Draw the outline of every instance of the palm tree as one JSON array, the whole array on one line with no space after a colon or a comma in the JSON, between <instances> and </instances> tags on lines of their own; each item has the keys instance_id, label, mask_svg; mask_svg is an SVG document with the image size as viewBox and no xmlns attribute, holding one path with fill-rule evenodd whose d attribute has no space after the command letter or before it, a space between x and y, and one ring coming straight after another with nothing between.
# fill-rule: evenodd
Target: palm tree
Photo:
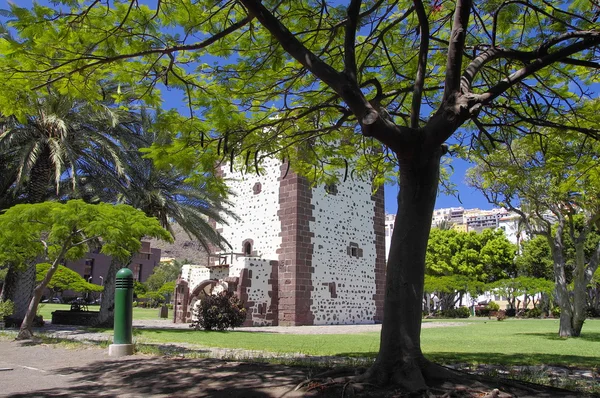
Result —
<instances>
[{"instance_id":1,"label":"palm tree","mask_svg":"<svg viewBox=\"0 0 600 398\"><path fill-rule=\"evenodd\" d=\"M126 123L133 120L133 114L113 108L110 100L94 106L86 102L55 94L51 94L31 104L33 111L24 123L13 117L5 118L0 135L0 154L6 157L11 157L16 166L15 192L24 192L28 202L38 203L57 195L62 184L68 182L74 191L79 183L79 170L85 167L102 169L108 164L113 165L115 174L123 174L122 160L124 153L120 141L133 135L132 131L126 127Z\"/></svg>"},{"instance_id":2,"label":"palm tree","mask_svg":"<svg viewBox=\"0 0 600 398\"><path fill-rule=\"evenodd\" d=\"M16 196L13 192L17 175L16 168L13 161L5 154L0 153L0 169L3 173L0 173L0 211L7 209L17 203L18 198Z\"/></svg>"},{"instance_id":3,"label":"palm tree","mask_svg":"<svg viewBox=\"0 0 600 398\"><path fill-rule=\"evenodd\" d=\"M173 223L177 224L193 239L198 241L209 254L214 246L221 248L229 245L214 228L211 222L226 223L225 216L236 217L230 209L230 202L225 199L229 192L221 185L214 189L214 177L208 176L205 183L192 183L186 176L175 169L163 169L155 167L151 159L145 159L139 150L153 144L164 143L153 130L154 121L148 111L142 109L136 122L130 126L136 133L134 137L126 142L127 156L123 159L124 174L120 176L115 174L96 179L93 175L88 175L87 184L79 186L83 195L93 193L102 201L125 203L145 212L149 216L156 217L164 228L174 236ZM111 319L114 295L105 293L102 297L101 310L96 325L105 324ZM112 263L104 281L105 291L109 292L114 283L118 265Z\"/></svg>"},{"instance_id":4,"label":"palm tree","mask_svg":"<svg viewBox=\"0 0 600 398\"><path fill-rule=\"evenodd\" d=\"M455 224L448 220L442 220L434 227L437 228L441 230L448 230L452 229L454 225Z\"/></svg>"},{"instance_id":5,"label":"palm tree","mask_svg":"<svg viewBox=\"0 0 600 398\"><path fill-rule=\"evenodd\" d=\"M26 201L30 203L39 203L51 198L56 198L64 184L68 185L71 191L75 191L80 183L79 170L83 168L103 168L109 163L117 174L123 174L122 159L125 153L119 143L122 135L128 136L133 134L131 130L124 127L124 122L132 119L131 114L111 107L111 99L94 106L87 102L52 93L31 103L32 112L23 122L14 117L4 117L0 123L0 161L9 165L0 180L0 206L9 207L19 201ZM32 263L26 270L19 272L9 266L8 275L2 291L3 298L14 297L15 307L14 318L21 319L25 315L35 283L35 268Z\"/></svg>"}]
</instances>

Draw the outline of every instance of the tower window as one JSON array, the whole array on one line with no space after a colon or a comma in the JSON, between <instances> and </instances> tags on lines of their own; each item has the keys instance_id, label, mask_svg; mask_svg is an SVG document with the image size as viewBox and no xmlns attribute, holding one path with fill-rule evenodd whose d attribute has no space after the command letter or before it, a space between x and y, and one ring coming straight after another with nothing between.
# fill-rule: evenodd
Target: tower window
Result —
<instances>
[{"instance_id":1,"label":"tower window","mask_svg":"<svg viewBox=\"0 0 600 398\"><path fill-rule=\"evenodd\" d=\"M332 195L336 195L338 192L338 190L336 184L332 183L330 184L326 184L325 186L325 190L328 194Z\"/></svg>"},{"instance_id":2,"label":"tower window","mask_svg":"<svg viewBox=\"0 0 600 398\"><path fill-rule=\"evenodd\" d=\"M361 258L363 257L363 249L359 247L357 243L353 242L351 242L347 248L347 253L350 257Z\"/></svg>"},{"instance_id":3,"label":"tower window","mask_svg":"<svg viewBox=\"0 0 600 398\"><path fill-rule=\"evenodd\" d=\"M252 246L251 242L246 242L244 245L243 249L243 253L248 256L250 256L252 253Z\"/></svg>"}]
</instances>

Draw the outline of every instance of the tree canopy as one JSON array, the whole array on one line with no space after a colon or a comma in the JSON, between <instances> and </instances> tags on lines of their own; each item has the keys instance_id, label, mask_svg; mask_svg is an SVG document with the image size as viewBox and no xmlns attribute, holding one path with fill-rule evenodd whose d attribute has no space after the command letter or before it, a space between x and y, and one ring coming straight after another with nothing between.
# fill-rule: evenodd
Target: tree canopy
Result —
<instances>
[{"instance_id":1,"label":"tree canopy","mask_svg":"<svg viewBox=\"0 0 600 398\"><path fill-rule=\"evenodd\" d=\"M426 261L426 273L433 276L454 275L460 275L487 283L499 279L516 276L514 262L516 247L508 241L502 230L485 229L481 233L471 232L461 232L454 230L442 230L435 228L431 231L428 245Z\"/></svg>"},{"instance_id":2,"label":"tree canopy","mask_svg":"<svg viewBox=\"0 0 600 398\"><path fill-rule=\"evenodd\" d=\"M485 284L501 279L513 277L517 274L514 263L516 247L509 242L501 229L485 229L481 233L471 232L462 232L451 229L445 229L433 228L430 234L426 257L425 284L424 289L426 293L435 293L440 300L442 310L453 308L466 292L472 297L477 297L484 289Z\"/></svg>"},{"instance_id":3,"label":"tree canopy","mask_svg":"<svg viewBox=\"0 0 600 398\"><path fill-rule=\"evenodd\" d=\"M175 164L189 171L196 167L207 172L215 159L237 159L239 167L252 171L265 155L294 160L292 166L313 177L335 178L336 170L355 160L350 171L393 171L394 152L400 152L413 139L409 129L430 126L425 135L441 144L466 120L481 144L488 147L508 136L526 133L527 126L564 126L597 138L597 129L581 125L589 115L574 114L580 99L591 94L590 85L599 79L596 47L600 42L596 24L597 8L592 1L457 2L385 1L314 2L282 4L253 0L208 2L160 1L154 6L127 0L102 2L62 0L51 6L36 4L30 10L12 3L0 49L3 84L12 90L1 101L5 113L25 116L27 100L47 86L98 102L105 98L102 82L109 79L129 89L112 94L117 101L137 96L150 106L170 107L160 95L172 89L181 90L188 111L162 113L160 123L178 138L170 144L155 147L150 155L161 164ZM444 111L455 114L450 126L441 128ZM381 124L396 125L396 133L384 133ZM376 140L387 146L374 152L373 147L381 148ZM364 134L354 134L359 124Z\"/></svg>"},{"instance_id":4,"label":"tree canopy","mask_svg":"<svg viewBox=\"0 0 600 398\"><path fill-rule=\"evenodd\" d=\"M145 283L149 290L153 291L157 291L166 283L171 282L175 282L179 275L184 264L178 261L173 261L169 262L162 262L156 267L154 269L152 273L148 278Z\"/></svg>"}]
</instances>

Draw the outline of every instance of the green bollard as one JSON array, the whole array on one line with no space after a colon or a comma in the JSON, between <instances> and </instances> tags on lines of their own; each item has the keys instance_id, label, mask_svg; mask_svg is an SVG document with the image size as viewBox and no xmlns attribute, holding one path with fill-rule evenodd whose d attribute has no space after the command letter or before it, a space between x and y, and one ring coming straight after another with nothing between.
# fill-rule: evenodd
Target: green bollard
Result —
<instances>
[{"instance_id":1,"label":"green bollard","mask_svg":"<svg viewBox=\"0 0 600 398\"><path fill-rule=\"evenodd\" d=\"M124 356L133 354L132 333L132 316L133 286L134 284L132 271L127 268L121 268L116 275L115 291L114 324L114 344L109 345L109 356Z\"/></svg>"}]
</instances>

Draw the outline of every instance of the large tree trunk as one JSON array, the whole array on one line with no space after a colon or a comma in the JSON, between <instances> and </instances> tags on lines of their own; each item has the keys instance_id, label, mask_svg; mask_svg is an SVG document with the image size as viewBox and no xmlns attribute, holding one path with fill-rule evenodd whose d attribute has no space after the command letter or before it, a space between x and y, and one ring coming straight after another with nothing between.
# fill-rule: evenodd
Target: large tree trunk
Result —
<instances>
[{"instance_id":1,"label":"large tree trunk","mask_svg":"<svg viewBox=\"0 0 600 398\"><path fill-rule=\"evenodd\" d=\"M93 322L94 326L113 327L114 317L114 298L115 292L116 274L121 265L115 258L113 258L104 279L104 290L102 296L100 307L100 311L95 321ZM126 264L130 264L133 257L130 257L126 262Z\"/></svg>"},{"instance_id":2,"label":"large tree trunk","mask_svg":"<svg viewBox=\"0 0 600 398\"><path fill-rule=\"evenodd\" d=\"M104 289L101 300L99 313L96 319L93 323L94 326L113 327L114 317L114 295L115 291L116 275L119 265L115 259L113 258L104 279Z\"/></svg>"},{"instance_id":3,"label":"large tree trunk","mask_svg":"<svg viewBox=\"0 0 600 398\"><path fill-rule=\"evenodd\" d=\"M34 294L33 291L36 284L36 268L35 263L29 265L25 269L17 271L13 267L9 267L8 275L6 279L2 295L14 302L15 310L12 317L19 324L22 322L26 315L31 301ZM38 161L34 165L29 175L29 180L27 186L27 201L30 203L42 203L47 197L48 188L50 185L53 171L50 159L51 155L50 149L47 145L38 157Z\"/></svg>"},{"instance_id":4,"label":"large tree trunk","mask_svg":"<svg viewBox=\"0 0 600 398\"><path fill-rule=\"evenodd\" d=\"M564 220L559 220L558 225L558 229L554 235L554 239L549 233L547 237L552 252L555 283L555 294L560 308L559 337L570 337L575 335L572 322L573 318L573 309L567 284L567 280L565 272L564 247L562 240L562 232L564 228Z\"/></svg>"},{"instance_id":5,"label":"large tree trunk","mask_svg":"<svg viewBox=\"0 0 600 398\"><path fill-rule=\"evenodd\" d=\"M586 279L585 272L586 262L583 243L579 243L575 245L576 251L576 262L575 269L573 273L573 283L574 287L573 294L573 315L572 324L573 336L579 336L586 318L586 294L588 282Z\"/></svg>"},{"instance_id":6,"label":"large tree trunk","mask_svg":"<svg viewBox=\"0 0 600 398\"><path fill-rule=\"evenodd\" d=\"M20 324L25 317L30 302L33 295L33 288L35 287L36 271L35 264L31 264L22 270L17 270L14 265L9 265L7 274L0 297L1 300L10 300L14 302L15 308L12 317L17 324Z\"/></svg>"},{"instance_id":7,"label":"large tree trunk","mask_svg":"<svg viewBox=\"0 0 600 398\"><path fill-rule=\"evenodd\" d=\"M432 374L431 369L434 365L425 359L421 351L420 340L426 250L439 180L439 163L442 152L441 146L436 152L427 154L414 153L413 159L400 159L400 189L398 199L398 210L391 241L386 276L386 289L379 355L374 364L361 379L366 379L381 385L391 383L399 385L409 391L419 391L427 389L427 378Z\"/></svg>"}]
</instances>

